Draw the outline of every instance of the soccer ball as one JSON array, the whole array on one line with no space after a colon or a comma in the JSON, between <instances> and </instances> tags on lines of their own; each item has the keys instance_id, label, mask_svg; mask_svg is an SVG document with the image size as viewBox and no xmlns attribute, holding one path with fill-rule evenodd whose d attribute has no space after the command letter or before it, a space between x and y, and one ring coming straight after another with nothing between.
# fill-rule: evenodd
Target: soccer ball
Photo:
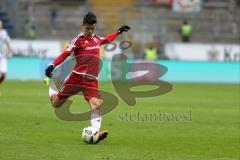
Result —
<instances>
[{"instance_id":1,"label":"soccer ball","mask_svg":"<svg viewBox=\"0 0 240 160\"><path fill-rule=\"evenodd\" d=\"M82 139L85 143L89 144L93 144L96 143L99 137L99 132L94 128L90 126L85 128L84 127L82 134Z\"/></svg>"}]
</instances>

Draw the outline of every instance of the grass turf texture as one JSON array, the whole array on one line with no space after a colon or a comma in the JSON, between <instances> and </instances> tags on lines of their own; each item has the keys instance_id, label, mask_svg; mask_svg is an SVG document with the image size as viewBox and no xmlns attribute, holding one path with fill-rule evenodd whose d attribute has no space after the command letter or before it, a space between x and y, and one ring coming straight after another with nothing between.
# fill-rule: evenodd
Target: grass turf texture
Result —
<instances>
[{"instance_id":1,"label":"grass turf texture","mask_svg":"<svg viewBox=\"0 0 240 160\"><path fill-rule=\"evenodd\" d=\"M121 100L117 108L104 116L102 128L106 129L110 132L110 136L102 142L96 145L88 145L83 142L80 137L82 128L88 126L90 122L69 122L60 120L55 116L54 111L50 106L47 94L47 89L42 82L6 81L0 88L2 94L0 97L0 160L7 160L76 160L117 160L121 159L128 160L157 160L161 159L168 160L204 160L208 159L215 160L236 160L240 158L239 154L240 140L239 134L240 132L239 125L240 90L239 85L213 84L175 84L172 92L163 96L137 100L137 106L131 108ZM177 121L166 119L156 120L140 118L130 119L130 117L139 113L142 115L159 112L169 115L184 115L188 118ZM73 97L74 103L71 109L72 112L80 112L88 109L86 104L81 97ZM102 83L101 88L116 95L115 91L110 83ZM128 113L128 118L124 117Z\"/></svg>"}]
</instances>

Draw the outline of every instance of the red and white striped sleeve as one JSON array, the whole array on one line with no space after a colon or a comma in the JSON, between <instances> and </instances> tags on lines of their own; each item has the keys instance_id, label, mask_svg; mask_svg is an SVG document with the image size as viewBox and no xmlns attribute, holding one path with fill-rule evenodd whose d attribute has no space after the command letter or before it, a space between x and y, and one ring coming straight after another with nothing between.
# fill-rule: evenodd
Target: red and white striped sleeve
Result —
<instances>
[{"instance_id":1,"label":"red and white striped sleeve","mask_svg":"<svg viewBox=\"0 0 240 160\"><path fill-rule=\"evenodd\" d=\"M80 34L73 39L68 45L66 49L54 60L52 64L55 66L59 65L60 64L64 61L65 61L65 59L73 53L76 48L76 43L80 36L81 38L82 34L81 32Z\"/></svg>"},{"instance_id":2,"label":"red and white striped sleeve","mask_svg":"<svg viewBox=\"0 0 240 160\"><path fill-rule=\"evenodd\" d=\"M100 45L107 44L105 43L112 42L114 39L115 41L115 38L121 33L117 32L113 32L115 33L110 34L103 38L104 37L100 37Z\"/></svg>"}]
</instances>

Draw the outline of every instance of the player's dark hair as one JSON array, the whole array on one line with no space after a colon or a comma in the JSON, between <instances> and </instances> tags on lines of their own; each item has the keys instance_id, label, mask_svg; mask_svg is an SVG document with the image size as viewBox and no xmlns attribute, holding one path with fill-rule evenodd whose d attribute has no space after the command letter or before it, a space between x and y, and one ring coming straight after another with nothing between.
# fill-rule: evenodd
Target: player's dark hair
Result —
<instances>
[{"instance_id":1,"label":"player's dark hair","mask_svg":"<svg viewBox=\"0 0 240 160\"><path fill-rule=\"evenodd\" d=\"M83 21L83 25L88 24L92 24L90 25L97 23L97 20L96 15L91 12L89 12L84 16Z\"/></svg>"}]
</instances>

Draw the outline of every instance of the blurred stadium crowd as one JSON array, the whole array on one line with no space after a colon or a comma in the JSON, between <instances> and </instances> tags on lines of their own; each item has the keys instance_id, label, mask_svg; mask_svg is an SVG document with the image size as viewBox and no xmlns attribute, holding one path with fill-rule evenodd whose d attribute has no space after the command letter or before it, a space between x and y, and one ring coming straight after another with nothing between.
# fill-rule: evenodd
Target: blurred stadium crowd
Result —
<instances>
[{"instance_id":1,"label":"blurred stadium crowd","mask_svg":"<svg viewBox=\"0 0 240 160\"><path fill-rule=\"evenodd\" d=\"M0 0L0 19L4 21L4 26L8 31L11 37L19 39L64 40L68 41L78 33L80 29L82 17L89 11L93 11L98 17L98 27L96 32L101 35L113 32L122 24L128 24L133 28L126 36L120 38L131 41L133 45L130 52L134 53L133 57L138 58L142 58L145 49L155 47L158 51L158 58L166 58L163 51L166 43L173 42L181 42L182 35L181 28L182 23L186 22L190 24L189 38L189 42L206 43L222 43L239 44L240 40L240 0L100 0L36 0Z\"/></svg>"}]
</instances>

